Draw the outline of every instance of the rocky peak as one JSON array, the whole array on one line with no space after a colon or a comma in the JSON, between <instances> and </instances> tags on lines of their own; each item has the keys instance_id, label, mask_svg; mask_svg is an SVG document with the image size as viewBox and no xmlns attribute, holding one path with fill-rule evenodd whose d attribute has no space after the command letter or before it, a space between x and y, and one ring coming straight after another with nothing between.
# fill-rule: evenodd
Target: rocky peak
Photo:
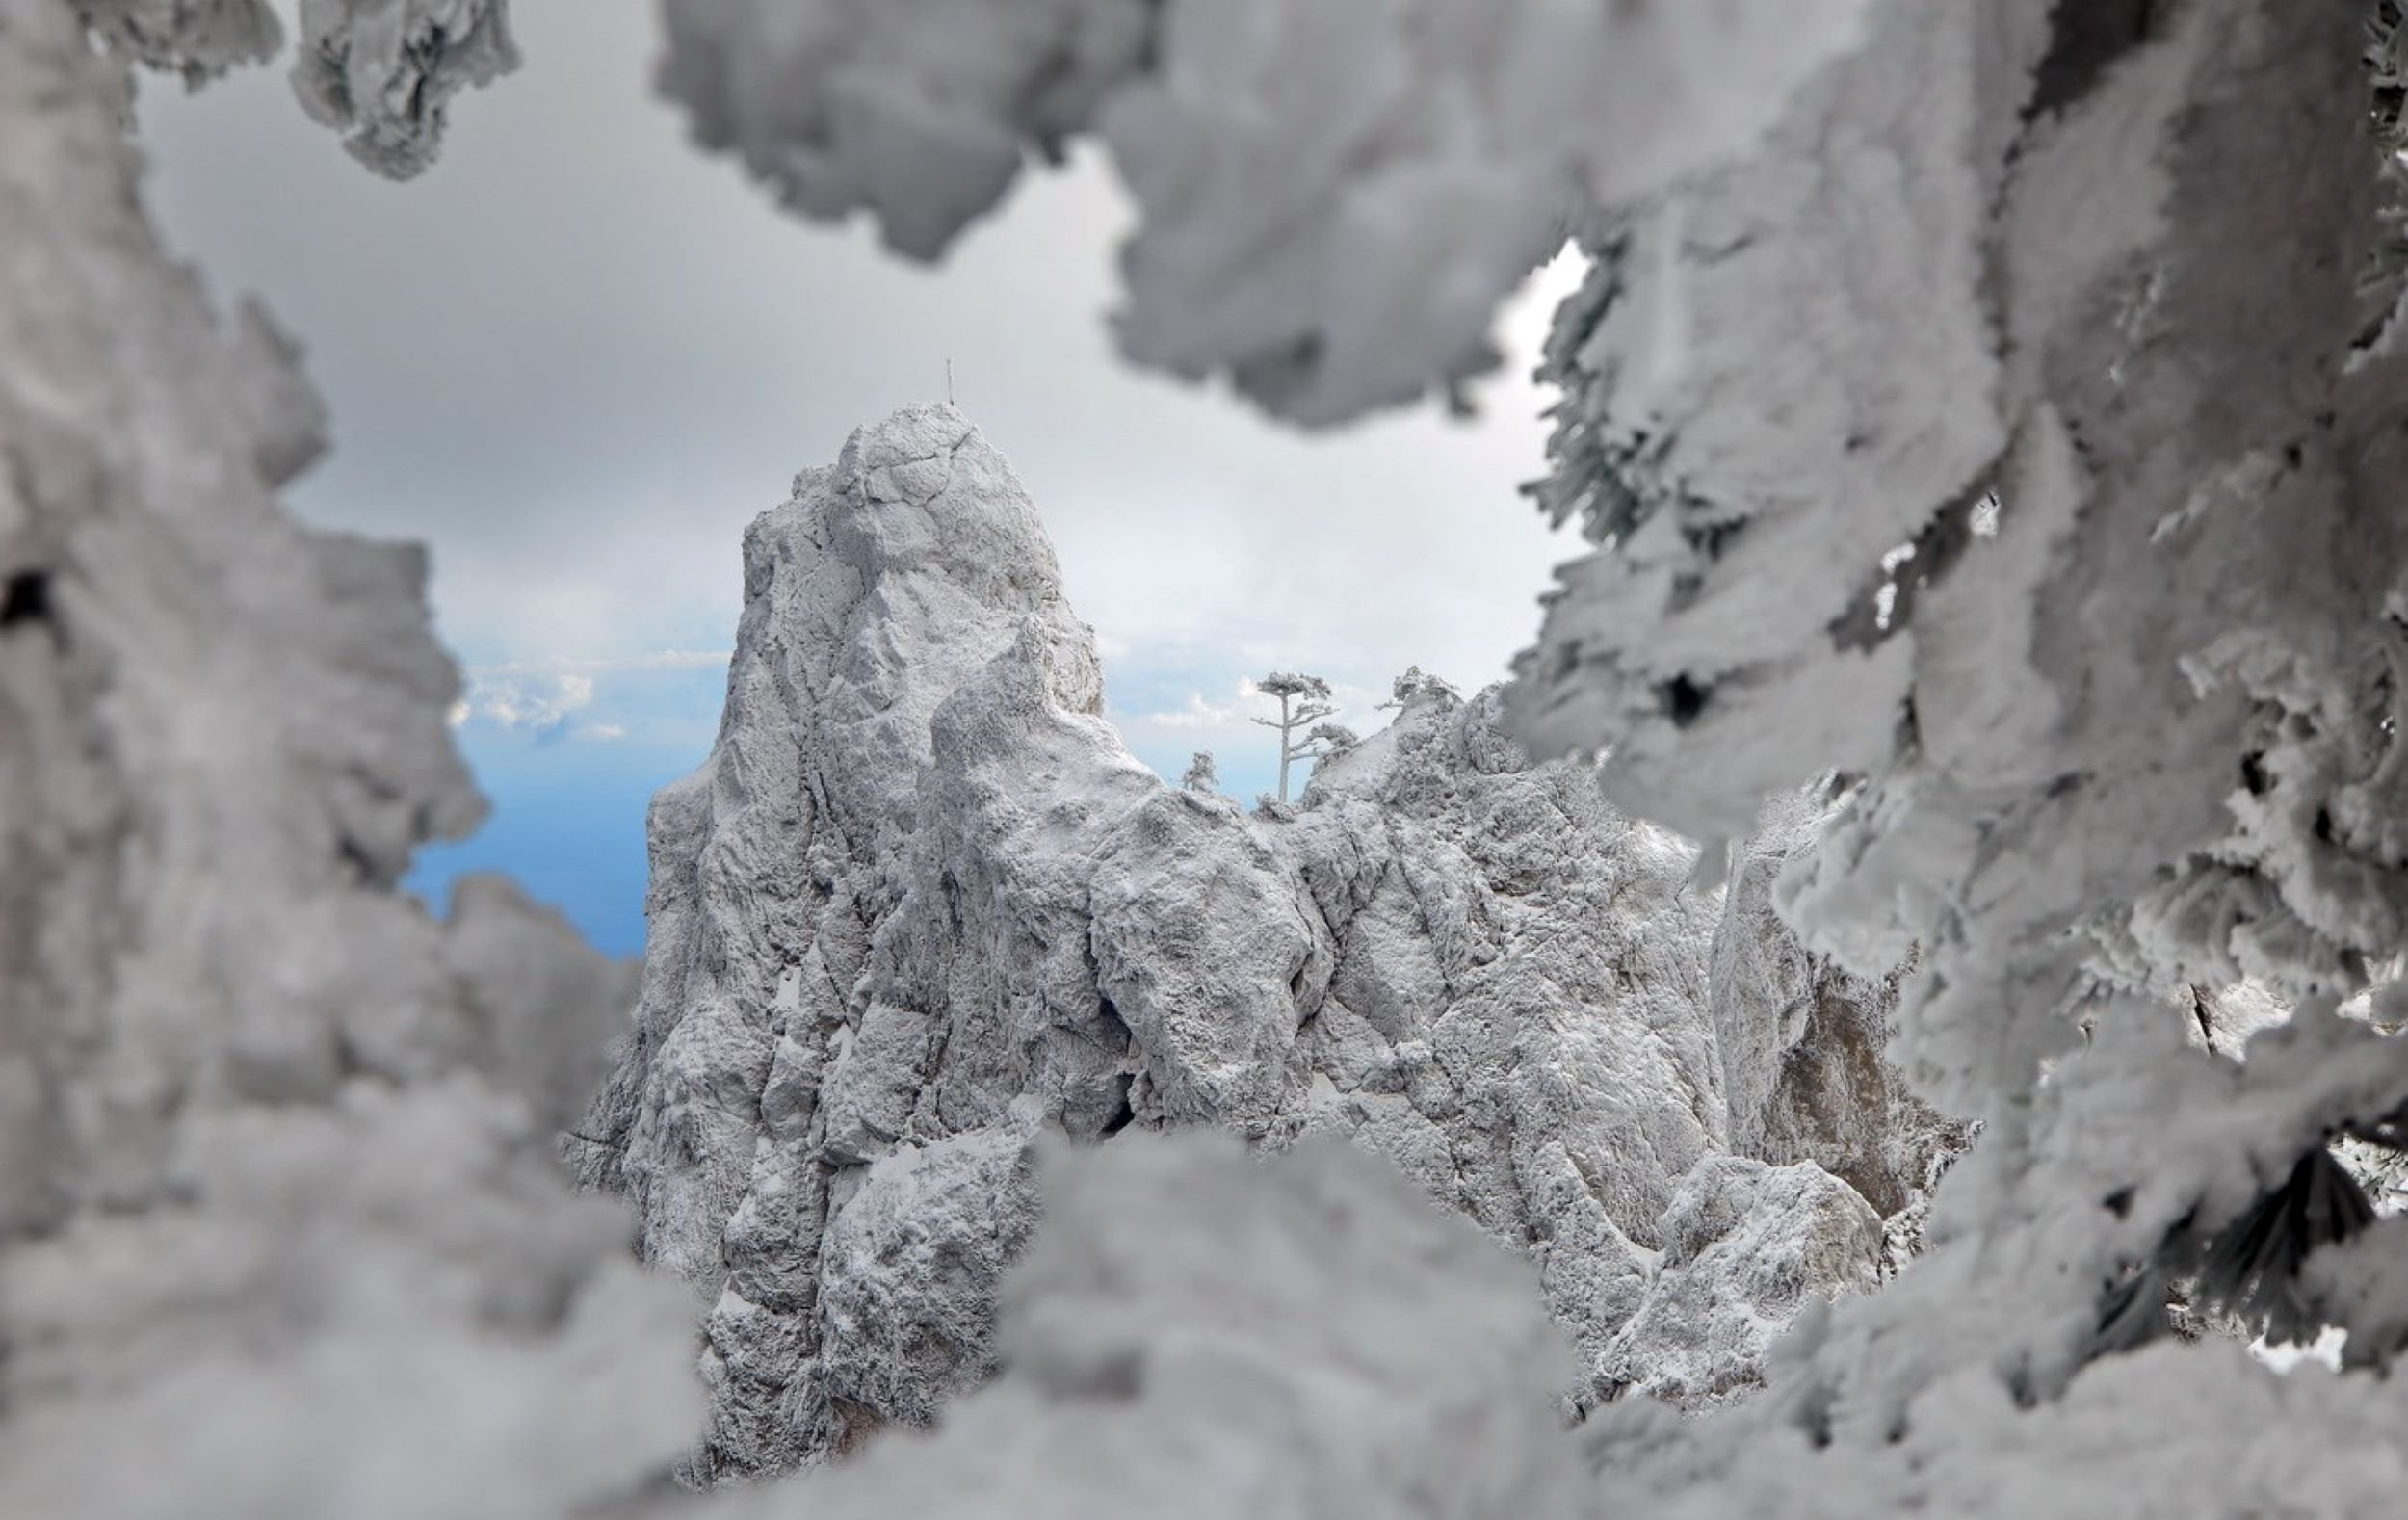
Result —
<instances>
[{"instance_id":1,"label":"rocky peak","mask_svg":"<svg viewBox=\"0 0 2408 1520\"><path fill-rule=\"evenodd\" d=\"M1274 1152L1322 1132L1394 1162L1429 1197L1531 1260L1550 1310L1583 1353L1570 1399L1584 1405L1633 1379L1628 1325L1653 1291L1666 1213L1694 1166L1733 1148L1724 1058L1705 982L1722 904L1690 885L1691 847L1612 811L1584 766L1533 763L1505 734L1495 691L1469 699L1416 670L1398 683L1398 721L1322 767L1296 807L1263 816L1157 779L1105 720L1092 634L1070 613L1035 511L999 455L952 408L926 406L855 433L834 466L798 475L793 500L754 523L725 722L705 767L661 793L651 818L650 945L635 1036L589 1121L588 1176L635 1196L644 1255L687 1278L702 1300L713 1423L691 1475L705 1481L814 1461L892 1424L919 1424L992 1372L997 1286L1038 1213L1028 1148L1042 1134L1103 1145L1124 1131L1211 1126ZM1684 1257L1683 1306L1710 1305L1754 1246ZM1791 1189L1846 1186L1808 1164ZM1871 1258L1829 1275L1838 1287L1871 1272Z\"/></svg>"}]
</instances>

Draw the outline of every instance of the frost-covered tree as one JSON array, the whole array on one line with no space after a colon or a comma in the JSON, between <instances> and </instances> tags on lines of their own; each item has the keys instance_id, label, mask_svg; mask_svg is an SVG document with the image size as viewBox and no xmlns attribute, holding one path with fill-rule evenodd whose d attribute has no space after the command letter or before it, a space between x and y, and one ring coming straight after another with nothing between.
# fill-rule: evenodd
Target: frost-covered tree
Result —
<instances>
[{"instance_id":1,"label":"frost-covered tree","mask_svg":"<svg viewBox=\"0 0 2408 1520\"><path fill-rule=\"evenodd\" d=\"M1284 804L1290 799L1290 768L1295 760L1317 757L1328 743L1319 731L1307 727L1334 715L1339 710L1332 699L1332 690L1326 679L1307 674L1274 671L1253 681L1254 690L1280 702L1277 718L1253 718L1253 722L1275 730L1279 737L1279 768L1276 800ZM1304 739L1295 738L1297 729L1308 729Z\"/></svg>"},{"instance_id":2,"label":"frost-covered tree","mask_svg":"<svg viewBox=\"0 0 2408 1520\"><path fill-rule=\"evenodd\" d=\"M222 1519L267 1514L561 1517L618 1511L678 1457L698 1416L685 1296L628 1258L620 1211L572 1192L553 1151L626 1018L634 979L497 878L465 880L445 924L397 890L419 845L469 832L484 809L445 721L458 675L429 626L423 551L304 528L275 497L324 448L326 416L288 339L255 305L225 312L148 224L125 58L201 79L275 35L272 13L241 0L0 0L0 1515ZM141 1462L118 1459L131 1428L151 1431Z\"/></svg>"},{"instance_id":3,"label":"frost-covered tree","mask_svg":"<svg viewBox=\"0 0 2408 1520\"><path fill-rule=\"evenodd\" d=\"M1187 792L1212 794L1220 791L1214 753L1208 750L1194 752L1182 777L1181 785Z\"/></svg>"},{"instance_id":4,"label":"frost-covered tree","mask_svg":"<svg viewBox=\"0 0 2408 1520\"><path fill-rule=\"evenodd\" d=\"M1393 680L1391 700L1378 705L1381 710L1403 710L1426 704L1434 704L1443 708L1460 705L1460 693L1453 684L1436 675L1424 672L1417 664Z\"/></svg>"},{"instance_id":5,"label":"frost-covered tree","mask_svg":"<svg viewBox=\"0 0 2408 1520\"><path fill-rule=\"evenodd\" d=\"M1313 759L1316 773L1325 763L1353 749L1360 742L1359 736L1346 725L1323 721L1316 724L1309 733L1300 753Z\"/></svg>"}]
</instances>

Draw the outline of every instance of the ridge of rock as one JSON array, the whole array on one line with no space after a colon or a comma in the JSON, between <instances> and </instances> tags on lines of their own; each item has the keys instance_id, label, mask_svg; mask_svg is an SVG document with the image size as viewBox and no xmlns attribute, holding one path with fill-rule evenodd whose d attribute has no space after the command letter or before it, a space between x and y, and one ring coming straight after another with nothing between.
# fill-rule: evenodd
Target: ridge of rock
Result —
<instances>
[{"instance_id":1,"label":"ridge of rock","mask_svg":"<svg viewBox=\"0 0 2408 1520\"><path fill-rule=\"evenodd\" d=\"M1294 810L1257 817L1218 795L1167 787L1130 754L1107 721L1092 633L1072 615L1036 511L999 454L952 407L925 406L862 430L746 536L746 595L719 744L701 770L663 790L651 810L650 941L634 1034L572 1150L588 1181L633 1195L643 1255L687 1279L705 1307L702 1367L713 1421L687 1476L701 1482L817 1461L889 1425L919 1425L993 1372L997 1284L1037 1219L1030 1147L1041 1133L1099 1143L1122 1130L1214 1126L1269 1152L1328 1133L1393 1162L1430 1197L1531 1259L1549 1310L1580 1350L1574 1407L1610 1396L1631 1375L1617 1337L1654 1292L1666 1215L1696 1164L1732 1150L1733 1112L1707 973L1717 932L1767 933L1690 885L1691 848L1611 810L1583 767L1533 764L1505 735L1494 691L1463 702L1439 683L1413 683L1395 724L1322 769ZM1742 1191L1769 1210L1802 1206L1783 1189L1850 1189L1804 1164ZM1871 1273L1872 1257L1832 1268L1781 1301ZM1700 1251L1726 1273L1744 1250Z\"/></svg>"}]
</instances>

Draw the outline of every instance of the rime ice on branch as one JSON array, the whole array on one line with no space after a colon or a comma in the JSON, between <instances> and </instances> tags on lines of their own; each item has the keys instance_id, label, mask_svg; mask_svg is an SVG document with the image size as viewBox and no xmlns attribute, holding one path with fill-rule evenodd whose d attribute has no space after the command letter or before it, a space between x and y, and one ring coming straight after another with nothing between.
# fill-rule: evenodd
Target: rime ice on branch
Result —
<instances>
[{"instance_id":1,"label":"rime ice on branch","mask_svg":"<svg viewBox=\"0 0 2408 1520\"><path fill-rule=\"evenodd\" d=\"M463 90L488 83L517 67L519 57L508 26L507 0L301 0L301 36L292 76L296 94L312 118L343 135L346 149L376 172L399 179L413 176L432 165L441 143L450 99Z\"/></svg>"},{"instance_id":2,"label":"rime ice on branch","mask_svg":"<svg viewBox=\"0 0 2408 1520\"><path fill-rule=\"evenodd\" d=\"M286 340L260 311L216 312L191 271L163 251L141 208L127 74L63 0L0 0L0 1513L71 1520L237 1520L269 1514L565 1519L631 1500L676 1460L697 1413L679 1297L627 1261L618 1211L573 1194L551 1155L555 1128L574 1115L631 991L627 975L497 878L463 882L449 924L394 890L418 844L465 832L483 809L444 721L458 678L429 631L421 551L302 529L274 496L321 451L325 419ZM196 26L141 56L196 68L226 7L179 9ZM95 6L112 42L171 8Z\"/></svg>"},{"instance_id":3,"label":"rime ice on branch","mask_svg":"<svg viewBox=\"0 0 2408 1520\"><path fill-rule=\"evenodd\" d=\"M1331 699L1331 689L1327 680L1312 675L1274 671L1253 681L1254 690L1280 702L1278 718L1256 718L1251 721L1278 733L1279 764L1276 801L1285 804L1290 799L1290 768L1296 759L1317 757L1338 747L1351 747L1352 735L1337 725L1321 722L1340 710ZM1312 725L1304 739L1296 740L1296 730ZM1347 735L1346 746L1336 745L1332 735Z\"/></svg>"},{"instance_id":4,"label":"rime ice on branch","mask_svg":"<svg viewBox=\"0 0 2408 1520\"><path fill-rule=\"evenodd\" d=\"M1488 334L1496 306L1563 242L1566 214L1584 197L1611 200L1657 191L1682 173L1746 148L1774 119L1789 90L1856 40L1865 0L1725 0L1572 6L1538 0L670 0L664 89L687 108L698 142L733 153L791 209L819 218L868 209L890 246L928 259L1004 196L1031 146L1051 157L1078 136L1100 137L1139 207L1139 223L1121 259L1129 295L1114 332L1135 361L1183 376L1223 375L1275 415L1329 424L1451 385L1496 364Z\"/></svg>"}]
</instances>

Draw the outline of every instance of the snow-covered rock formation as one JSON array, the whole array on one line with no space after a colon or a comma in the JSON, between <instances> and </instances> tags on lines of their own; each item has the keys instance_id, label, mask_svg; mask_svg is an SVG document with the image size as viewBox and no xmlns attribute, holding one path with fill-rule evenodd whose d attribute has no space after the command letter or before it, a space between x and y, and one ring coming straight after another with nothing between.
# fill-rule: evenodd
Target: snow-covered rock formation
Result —
<instances>
[{"instance_id":1,"label":"snow-covered rock formation","mask_svg":"<svg viewBox=\"0 0 2408 1520\"><path fill-rule=\"evenodd\" d=\"M550 1140L594 1083L630 979L498 880L462 887L452 922L438 925L393 889L416 844L473 824L481 808L444 722L458 678L428 631L419 551L302 530L273 495L319 452L322 415L286 342L257 309L222 322L191 273L163 252L142 214L125 72L65 0L0 0L0 1515L122 1520L277 1515L554 1517L637 1491L675 1461L694 1416L684 1304L624 1258L624 1221L559 1175ZM170 7L94 5L103 38L121 44ZM186 10L213 50L239 6Z\"/></svg>"},{"instance_id":2,"label":"snow-covered rock formation","mask_svg":"<svg viewBox=\"0 0 2408 1520\"><path fill-rule=\"evenodd\" d=\"M996 1283L1036 1219L1028 1146L1041 1132L1099 1142L1128 1127L1215 1126L1274 1151L1312 1132L1348 1136L1533 1260L1550 1308L1584 1351L1571 1397L1586 1405L1621 1385L1612 1340L1645 1299L1681 1180L1742 1131L1775 1137L1784 1160L1849 1166L1895 1209L1921 1185L1898 1181L1884 1114L1835 1138L1763 1117L1817 1111L1808 1031L1825 1032L1840 1062L1872 1059L1886 990L1856 983L1758 991L1717 1012L1705 988L1712 945L1767 931L1690 884L1692 851L1609 809L1584 766L1532 766L1503 732L1494 693L1464 703L1440 682L1402 682L1399 721L1322 767L1296 808L1256 817L1212 792L1164 786L1106 723L1091 635L1071 614L1034 510L998 454L953 409L927 406L864 430L746 535L746 595L720 742L708 764L654 802L650 954L627 1059L568 1147L590 1179L633 1195L645 1257L688 1279L708 1306L704 1371L715 1417L694 1473L705 1479L808 1462L887 1424L919 1424L992 1371ZM1774 1209L1833 1179L1810 1165L1758 1189ZM1879 1255L1871 1250L1799 1289L1855 1283ZM1743 1050L1744 1113L1733 1109L1725 1066ZM1794 950L1730 951L1751 968ZM1716 1027L1788 1019L1768 1035Z\"/></svg>"},{"instance_id":3,"label":"snow-covered rock formation","mask_svg":"<svg viewBox=\"0 0 2408 1520\"><path fill-rule=\"evenodd\" d=\"M896 1436L808 1478L800 1494L775 1486L720 1494L705 1512L720 1520L809 1514L820 1520L1008 1515L1090 1520L1136 1514L1165 1520L1354 1520L1367 1516L1443 1516L1450 1520L1571 1520L1590 1513L1590 1483L1550 1402L1570 1360L1531 1293L1527 1267L1465 1222L1431 1209L1392 1169L1328 1140L1309 1140L1262 1166L1225 1136L1139 1136L1097 1149L1061 1148L1042 1167L1048 1219L1008 1289L999 1334L1009 1363L1003 1377L951 1408L937 1437Z\"/></svg>"},{"instance_id":4,"label":"snow-covered rock formation","mask_svg":"<svg viewBox=\"0 0 2408 1520\"><path fill-rule=\"evenodd\" d=\"M1645 1299L1613 1338L1607 1360L1617 1386L1683 1404L1715 1401L1759 1384L1769 1347L1815 1296L1837 1287L1869 1292L1877 1283L1883 1240L1880 1219L1854 1189L1809 1162L1779 1167L1739 1156L1712 1157L1691 1169L1664 1219L1664 1252Z\"/></svg>"},{"instance_id":5,"label":"snow-covered rock formation","mask_svg":"<svg viewBox=\"0 0 2408 1520\"><path fill-rule=\"evenodd\" d=\"M1810 1161L1842 1178L1886 1218L1910 1209L1971 1141L1970 1127L1943 1117L1915 1096L1882 1054L1891 1035L1900 981L1912 963L1876 978L1860 977L1805 944L1779 917L1774 899L1780 878L1793 861L1810 855L1829 808L1813 794L1793 794L1767 803L1753 833L1731 846L1729 877L1708 973L1709 1003L1722 1061L1732 1150L1777 1164Z\"/></svg>"}]
</instances>

